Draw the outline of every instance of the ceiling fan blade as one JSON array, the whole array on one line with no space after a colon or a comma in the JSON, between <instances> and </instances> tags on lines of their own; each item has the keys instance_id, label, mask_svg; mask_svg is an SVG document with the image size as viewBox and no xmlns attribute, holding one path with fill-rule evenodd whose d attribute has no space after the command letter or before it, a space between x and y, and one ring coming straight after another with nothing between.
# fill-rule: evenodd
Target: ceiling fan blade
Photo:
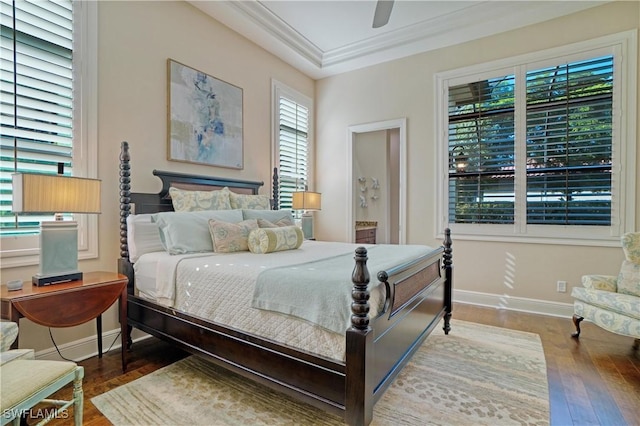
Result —
<instances>
[{"instance_id":1,"label":"ceiling fan blade","mask_svg":"<svg viewBox=\"0 0 640 426\"><path fill-rule=\"evenodd\" d=\"M378 0L377 3L374 15L373 23L372 28L378 28L383 26L388 23L393 6L395 0Z\"/></svg>"}]
</instances>

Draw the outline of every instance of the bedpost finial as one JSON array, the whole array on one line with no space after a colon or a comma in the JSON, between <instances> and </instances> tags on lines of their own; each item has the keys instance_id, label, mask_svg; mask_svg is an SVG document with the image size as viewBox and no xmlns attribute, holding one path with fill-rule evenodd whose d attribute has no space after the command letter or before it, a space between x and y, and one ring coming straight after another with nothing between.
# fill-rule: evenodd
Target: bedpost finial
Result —
<instances>
[{"instance_id":1,"label":"bedpost finial","mask_svg":"<svg viewBox=\"0 0 640 426\"><path fill-rule=\"evenodd\" d=\"M361 284L368 285L370 279L369 272L366 266L366 263L368 259L367 253L367 249L364 247L359 247L355 250L355 254L354 258L356 263L352 276L352 281L355 285L357 283Z\"/></svg>"},{"instance_id":2,"label":"bedpost finial","mask_svg":"<svg viewBox=\"0 0 640 426\"><path fill-rule=\"evenodd\" d=\"M370 308L369 301L370 294L368 288L370 277L366 264L368 258L367 253L367 249L363 247L357 247L354 258L356 263L352 275L352 283L353 281L351 312L352 310L351 322L352 328L358 330L367 330L369 327L369 312Z\"/></svg>"},{"instance_id":3,"label":"bedpost finial","mask_svg":"<svg viewBox=\"0 0 640 426\"><path fill-rule=\"evenodd\" d=\"M121 149L120 160L125 161L130 161L129 146L128 142L126 141L122 141L121 144Z\"/></svg>"},{"instance_id":4,"label":"bedpost finial","mask_svg":"<svg viewBox=\"0 0 640 426\"><path fill-rule=\"evenodd\" d=\"M451 237L451 229L447 228L445 228L444 231L444 246L447 247L451 247L451 242L452 244Z\"/></svg>"}]
</instances>

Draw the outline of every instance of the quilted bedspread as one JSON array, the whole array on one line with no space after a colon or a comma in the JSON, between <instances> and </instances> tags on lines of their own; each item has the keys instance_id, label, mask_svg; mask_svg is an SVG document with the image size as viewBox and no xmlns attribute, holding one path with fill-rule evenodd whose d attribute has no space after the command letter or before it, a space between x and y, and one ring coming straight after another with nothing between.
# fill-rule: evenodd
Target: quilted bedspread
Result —
<instances>
[{"instance_id":1,"label":"quilted bedspread","mask_svg":"<svg viewBox=\"0 0 640 426\"><path fill-rule=\"evenodd\" d=\"M346 243L305 241L299 249L265 254L255 254L248 252L228 253L216 253L169 256L158 263L156 275L156 302L193 315L311 353L340 361L344 361L346 328L340 332L330 331L309 321L281 313L254 308L252 302L257 278L260 273L269 269L305 263L314 260L341 255L350 257L352 265L344 281L350 284L355 249L358 245ZM377 316L384 303L384 286L374 284L371 289L370 312L371 317ZM372 278L378 272L371 270ZM145 260L143 255L137 263Z\"/></svg>"}]
</instances>

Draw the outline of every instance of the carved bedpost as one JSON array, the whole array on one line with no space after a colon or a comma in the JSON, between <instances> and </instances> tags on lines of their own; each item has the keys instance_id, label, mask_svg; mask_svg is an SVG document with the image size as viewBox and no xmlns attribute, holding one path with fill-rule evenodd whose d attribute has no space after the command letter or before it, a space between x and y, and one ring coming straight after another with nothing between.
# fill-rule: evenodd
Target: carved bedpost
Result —
<instances>
[{"instance_id":1,"label":"carved bedpost","mask_svg":"<svg viewBox=\"0 0 640 426\"><path fill-rule=\"evenodd\" d=\"M444 299L445 307L444 324L443 329L446 335L451 330L450 321L452 314L452 294L453 276L452 253L452 247L451 232L449 228L445 228L445 237L443 243L444 248L443 259L443 264L445 271L445 290Z\"/></svg>"},{"instance_id":2,"label":"carved bedpost","mask_svg":"<svg viewBox=\"0 0 640 426\"><path fill-rule=\"evenodd\" d=\"M128 142L124 141L121 144L121 148L119 169L120 179L120 257L118 260L118 272L128 277L128 293L133 295L134 289L134 280L133 267L129 260L127 225L127 218L130 213L131 202L130 169L130 158ZM132 342L131 335L132 327L128 325L127 347L131 350Z\"/></svg>"},{"instance_id":3,"label":"carved bedpost","mask_svg":"<svg viewBox=\"0 0 640 426\"><path fill-rule=\"evenodd\" d=\"M352 328L357 330L366 331L369 327L369 318L368 314L370 309L369 302L370 293L369 295L368 285L370 281L370 275L366 263L368 259L366 247L358 247L355 252L355 266L352 275L353 288L352 293L353 302L351 306L352 315L351 320Z\"/></svg>"},{"instance_id":4,"label":"carved bedpost","mask_svg":"<svg viewBox=\"0 0 640 426\"><path fill-rule=\"evenodd\" d=\"M351 327L347 330L346 343L346 393L345 422L350 425L367 425L371 422L373 415L373 362L372 358L373 352L373 334L369 324L369 312L370 308L369 301L370 294L368 288L370 277L366 264L368 259L366 247L358 247L355 252L355 265L352 275L353 286L352 290L351 319Z\"/></svg>"},{"instance_id":5,"label":"carved bedpost","mask_svg":"<svg viewBox=\"0 0 640 426\"><path fill-rule=\"evenodd\" d=\"M272 210L279 210L279 184L278 169L274 167L273 171L272 184Z\"/></svg>"},{"instance_id":6,"label":"carved bedpost","mask_svg":"<svg viewBox=\"0 0 640 426\"><path fill-rule=\"evenodd\" d=\"M120 186L119 184L120 192L120 257L129 260L127 228L127 218L130 213L130 195L131 191L130 180L130 158L128 142L124 141L121 143L120 164Z\"/></svg>"}]
</instances>

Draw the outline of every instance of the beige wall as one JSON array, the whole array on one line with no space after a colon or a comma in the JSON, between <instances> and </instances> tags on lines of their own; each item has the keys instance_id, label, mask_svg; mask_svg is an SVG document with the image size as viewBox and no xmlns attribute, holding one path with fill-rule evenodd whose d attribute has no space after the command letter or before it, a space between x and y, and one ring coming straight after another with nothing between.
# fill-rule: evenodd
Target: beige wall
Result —
<instances>
[{"instance_id":1,"label":"beige wall","mask_svg":"<svg viewBox=\"0 0 640 426\"><path fill-rule=\"evenodd\" d=\"M408 243L436 244L433 200L435 195L433 128L433 76L437 72L639 27L640 4L633 2L612 4L521 30L407 58L322 80L317 83L185 2L99 2L99 114L98 118L99 176L103 181L103 211L99 219L99 258L80 262L81 270L115 270L119 255L118 176L119 143L125 139L131 144L133 191L159 191L159 181L150 174L153 168L266 181L266 192L270 181L270 82L273 77L311 98L316 90L317 189L323 193L323 209L315 215L317 235L320 239L344 240L347 177L346 130L350 125L408 117ZM244 171L166 161L166 61L168 57L243 88L244 109ZM619 249L455 241L456 288L466 290L570 303L570 296L555 293L555 281L564 280L575 286L583 273L615 273L622 257ZM52 347L46 329L21 320L21 346L42 350ZM95 334L95 324L89 323L77 327L52 330L58 343L77 341ZM38 270L34 267L2 269L2 280L27 279ZM114 308L104 316L104 331L118 328Z\"/></svg>"},{"instance_id":2,"label":"beige wall","mask_svg":"<svg viewBox=\"0 0 640 426\"><path fill-rule=\"evenodd\" d=\"M121 140L129 141L132 160L132 190L142 192L158 192L161 182L151 174L153 169L167 170L264 181L265 186L261 193L270 192L271 124L270 112L271 78L276 79L309 97L314 97L314 81L185 2L99 2L99 58L98 116L99 178L103 181L102 198L103 213L99 217L99 259L79 262L81 271L102 270L115 271L119 250L119 220L118 159ZM240 87L243 91L244 137L244 170L236 170L166 161L167 65L168 57ZM22 319L20 346L42 350L52 346L46 329ZM96 334L94 322L76 327L52 330L57 343L65 343ZM34 267L2 270L2 282L12 279L29 279L38 269ZM104 317L103 331L117 328L116 309L112 308Z\"/></svg>"},{"instance_id":3,"label":"beige wall","mask_svg":"<svg viewBox=\"0 0 640 426\"><path fill-rule=\"evenodd\" d=\"M436 186L434 128L434 75L439 72L558 46L640 27L640 2L616 2L576 14L521 29L331 77L318 81L316 89L317 190L323 193L323 210L316 215L317 237L321 239L346 240L344 235L347 200L347 164L340 164L339 159L347 159L345 131L349 126L407 117L408 199L407 242L433 245L441 243L434 239L436 232L435 208ZM571 303L570 288L579 284L580 276L589 273L606 273L617 274L622 258L621 250L615 248L463 241L454 238L455 289L502 296L505 305L513 304L515 298ZM568 281L569 291L564 294L555 292L557 280ZM640 205L636 205L636 212L640 214ZM636 230L640 221L636 215Z\"/></svg>"}]
</instances>

